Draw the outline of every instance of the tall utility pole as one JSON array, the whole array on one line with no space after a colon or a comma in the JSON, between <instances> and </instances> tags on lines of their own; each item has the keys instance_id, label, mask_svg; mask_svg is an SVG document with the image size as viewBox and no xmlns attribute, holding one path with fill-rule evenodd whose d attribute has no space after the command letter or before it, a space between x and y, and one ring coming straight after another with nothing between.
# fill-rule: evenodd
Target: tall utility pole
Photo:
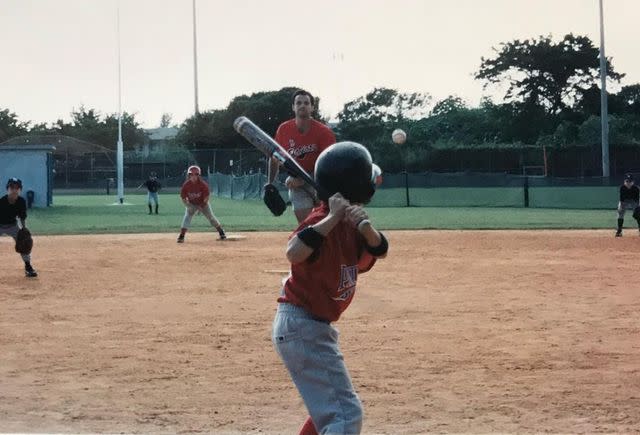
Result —
<instances>
[{"instance_id":1,"label":"tall utility pole","mask_svg":"<svg viewBox=\"0 0 640 435\"><path fill-rule=\"evenodd\" d=\"M122 129L122 119L121 96L121 54L120 31L120 3L118 0L117 7L117 37L118 39L117 44L118 52L117 50L118 60L118 130L117 153L117 192L118 202L123 205L124 201L123 165L123 152Z\"/></svg>"},{"instance_id":2,"label":"tall utility pole","mask_svg":"<svg viewBox=\"0 0 640 435\"><path fill-rule=\"evenodd\" d=\"M198 97L198 78L197 55L197 38L196 15L196 0L192 0L193 20L193 36L194 70L194 82L195 104L195 112L196 116L199 112Z\"/></svg>"},{"instance_id":3,"label":"tall utility pole","mask_svg":"<svg viewBox=\"0 0 640 435\"><path fill-rule=\"evenodd\" d=\"M602 157L602 173L603 177L610 177L609 151L609 138L608 115L607 99L606 80L607 75L604 36L603 2L604 0L599 0L600 36L600 68L601 90L601 135Z\"/></svg>"}]
</instances>

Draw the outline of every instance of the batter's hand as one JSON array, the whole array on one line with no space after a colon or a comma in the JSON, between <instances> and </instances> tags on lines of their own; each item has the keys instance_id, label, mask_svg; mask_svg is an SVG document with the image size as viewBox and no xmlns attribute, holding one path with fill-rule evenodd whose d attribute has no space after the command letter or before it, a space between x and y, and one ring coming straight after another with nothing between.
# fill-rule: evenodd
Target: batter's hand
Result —
<instances>
[{"instance_id":1,"label":"batter's hand","mask_svg":"<svg viewBox=\"0 0 640 435\"><path fill-rule=\"evenodd\" d=\"M330 197L328 203L331 214L341 219L344 217L346 209L350 204L348 200L343 197L339 192Z\"/></svg>"},{"instance_id":2,"label":"batter's hand","mask_svg":"<svg viewBox=\"0 0 640 435\"><path fill-rule=\"evenodd\" d=\"M304 180L301 179L297 177L288 176L285 181L285 183L286 187L290 189L300 187L304 185L305 184Z\"/></svg>"},{"instance_id":3,"label":"batter's hand","mask_svg":"<svg viewBox=\"0 0 640 435\"><path fill-rule=\"evenodd\" d=\"M367 214L363 207L356 205L349 205L345 211L345 215L344 219L356 226L362 221L366 219L369 219Z\"/></svg>"}]
</instances>

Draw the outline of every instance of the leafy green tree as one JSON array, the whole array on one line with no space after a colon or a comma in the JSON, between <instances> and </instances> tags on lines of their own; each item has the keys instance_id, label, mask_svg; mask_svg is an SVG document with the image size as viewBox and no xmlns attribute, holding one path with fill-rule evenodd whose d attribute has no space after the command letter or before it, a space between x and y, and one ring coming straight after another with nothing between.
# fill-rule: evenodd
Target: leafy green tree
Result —
<instances>
[{"instance_id":1,"label":"leafy green tree","mask_svg":"<svg viewBox=\"0 0 640 435\"><path fill-rule=\"evenodd\" d=\"M540 135L537 141L537 144L546 146L557 147L565 147L575 145L578 143L580 131L579 125L571 121L565 120L560 123L552 134L544 135Z\"/></svg>"},{"instance_id":2,"label":"leafy green tree","mask_svg":"<svg viewBox=\"0 0 640 435\"><path fill-rule=\"evenodd\" d=\"M381 122L387 122L400 121L406 119L418 119L428 115L428 105L431 100L430 95L419 93L402 93L394 89L384 88L375 88L374 90L365 95L345 104L343 110L337 115L341 123L350 123L366 119Z\"/></svg>"},{"instance_id":3,"label":"leafy green tree","mask_svg":"<svg viewBox=\"0 0 640 435\"><path fill-rule=\"evenodd\" d=\"M172 116L170 113L163 113L161 118L160 125L161 128L167 128L171 126Z\"/></svg>"},{"instance_id":4,"label":"leafy green tree","mask_svg":"<svg viewBox=\"0 0 640 435\"><path fill-rule=\"evenodd\" d=\"M26 134L28 130L29 124L28 122L23 122L19 121L17 115L14 113L9 111L9 109L0 110L0 143L1 143L12 137L21 135Z\"/></svg>"},{"instance_id":5,"label":"leafy green tree","mask_svg":"<svg viewBox=\"0 0 640 435\"><path fill-rule=\"evenodd\" d=\"M599 116L591 116L581 124L578 129L577 145L589 146L598 145L601 143L601 121ZM632 136L628 131L626 124L627 120L614 115L609 117L609 126L610 142L613 144L629 144L635 142Z\"/></svg>"},{"instance_id":6,"label":"leafy green tree","mask_svg":"<svg viewBox=\"0 0 640 435\"><path fill-rule=\"evenodd\" d=\"M632 84L634 85L625 86L616 94L610 96L610 113L628 114L640 117L640 84Z\"/></svg>"},{"instance_id":7,"label":"leafy green tree","mask_svg":"<svg viewBox=\"0 0 640 435\"><path fill-rule=\"evenodd\" d=\"M406 130L413 120L422 118L428 114L428 105L431 100L430 95L418 93L402 93L394 89L384 88L376 88L367 94L345 104L342 111L338 115L339 123L337 131L338 140L352 140L363 143L371 148L375 147L374 143L379 142L383 147L388 144L392 130L396 128L402 128Z\"/></svg>"},{"instance_id":8,"label":"leafy green tree","mask_svg":"<svg viewBox=\"0 0 640 435\"><path fill-rule=\"evenodd\" d=\"M503 127L504 119L513 120L513 115L508 106L497 106L487 101L481 107L469 108L461 104L461 100L453 98L448 98L436 104L431 116L417 121L410 128L409 133L415 142L425 145L440 148L471 148L495 143L504 142Z\"/></svg>"},{"instance_id":9,"label":"leafy green tree","mask_svg":"<svg viewBox=\"0 0 640 435\"><path fill-rule=\"evenodd\" d=\"M61 120L56 121L52 129L55 133L73 137L103 146L109 149L116 149L118 136L118 114L109 114L103 117L100 112L94 109L88 109L81 105L79 109L74 109L71 114L71 122L67 123ZM122 118L122 136L125 149L132 149L137 145L142 145L146 139L146 134L135 118L135 114L130 114L123 111Z\"/></svg>"},{"instance_id":10,"label":"leafy green tree","mask_svg":"<svg viewBox=\"0 0 640 435\"><path fill-rule=\"evenodd\" d=\"M619 92L614 94L609 93L608 98L608 114L622 115L626 114L640 116L640 84L632 84L634 85L623 86ZM600 116L601 110L601 95L600 88L594 84L594 85L583 92L583 96L576 106L574 113L576 115L574 120L580 119L585 120L591 115Z\"/></svg>"},{"instance_id":11,"label":"leafy green tree","mask_svg":"<svg viewBox=\"0 0 640 435\"><path fill-rule=\"evenodd\" d=\"M292 96L299 88L291 87L286 87L276 91L257 92L250 95L242 95L234 98L225 109L202 112L187 119L181 126L178 134L177 141L196 148L234 148L250 146L233 130L233 121L240 116L247 116L267 133L273 136L281 123L294 117L292 110ZM315 111L313 116L319 120L320 99L315 96Z\"/></svg>"},{"instance_id":12,"label":"leafy green tree","mask_svg":"<svg viewBox=\"0 0 640 435\"><path fill-rule=\"evenodd\" d=\"M431 111L430 116L442 115L458 111L467 108L465 102L459 97L451 95L441 100L436 103Z\"/></svg>"},{"instance_id":13,"label":"leafy green tree","mask_svg":"<svg viewBox=\"0 0 640 435\"><path fill-rule=\"evenodd\" d=\"M497 55L492 58L482 58L480 68L474 78L485 81L485 87L491 84L507 85L508 89L504 97L507 102L521 102L531 107L536 106L543 107L548 113L555 114L572 107L597 83L599 75L599 51L588 37L566 34L562 40L556 43L549 36L503 43L500 49L494 49ZM608 78L613 81L619 81L624 75L614 71L611 61L607 58L607 68Z\"/></svg>"},{"instance_id":14,"label":"leafy green tree","mask_svg":"<svg viewBox=\"0 0 640 435\"><path fill-rule=\"evenodd\" d=\"M31 135L49 135L58 134L58 132L55 124L48 125L47 123L37 123L32 125L29 129L28 134Z\"/></svg>"},{"instance_id":15,"label":"leafy green tree","mask_svg":"<svg viewBox=\"0 0 640 435\"><path fill-rule=\"evenodd\" d=\"M125 149L132 149L145 143L147 139L147 134L140 126L139 122L135 119L135 115L127 112L122 112L122 132L123 144ZM103 122L104 136L100 144L108 148L113 148L117 146L118 128L118 114L114 113L106 115ZM105 142L110 145L104 145Z\"/></svg>"},{"instance_id":16,"label":"leafy green tree","mask_svg":"<svg viewBox=\"0 0 640 435\"><path fill-rule=\"evenodd\" d=\"M225 117L224 110L212 110L200 112L186 119L182 124L176 137L176 141L183 144L189 148L207 148L217 146L218 136L215 126L220 125Z\"/></svg>"}]
</instances>

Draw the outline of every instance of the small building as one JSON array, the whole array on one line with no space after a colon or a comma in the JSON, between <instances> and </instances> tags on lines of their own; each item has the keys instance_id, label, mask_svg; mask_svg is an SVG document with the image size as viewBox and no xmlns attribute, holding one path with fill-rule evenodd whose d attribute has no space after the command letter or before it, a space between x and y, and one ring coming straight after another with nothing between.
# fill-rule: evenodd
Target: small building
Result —
<instances>
[{"instance_id":1,"label":"small building","mask_svg":"<svg viewBox=\"0 0 640 435\"><path fill-rule=\"evenodd\" d=\"M16 177L22 180L23 186L22 196L27 199L27 191L33 191L33 207L46 207L52 205L53 173L53 159L52 154L55 149L53 145L2 145L0 148L0 180L3 190L7 180L12 177Z\"/></svg>"},{"instance_id":2,"label":"small building","mask_svg":"<svg viewBox=\"0 0 640 435\"><path fill-rule=\"evenodd\" d=\"M155 154L164 153L170 150L178 133L178 128L172 127L158 127L160 128L144 129L148 139L146 143L140 146L136 146L136 152L141 154L145 157L149 157L150 154Z\"/></svg>"}]
</instances>

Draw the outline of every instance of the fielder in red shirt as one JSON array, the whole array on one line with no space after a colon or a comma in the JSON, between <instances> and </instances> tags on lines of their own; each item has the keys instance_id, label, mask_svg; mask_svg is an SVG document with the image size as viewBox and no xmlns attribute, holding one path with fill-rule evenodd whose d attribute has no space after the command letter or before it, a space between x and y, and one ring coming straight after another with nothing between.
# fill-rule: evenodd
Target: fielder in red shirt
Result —
<instances>
[{"instance_id":1,"label":"fielder in red shirt","mask_svg":"<svg viewBox=\"0 0 640 435\"><path fill-rule=\"evenodd\" d=\"M308 91L300 90L294 93L292 108L295 114L295 118L281 124L276 132L275 141L283 147L309 174L313 175L315 162L322 151L336 142L335 136L329 127L318 121L314 120L312 116L314 109L314 98ZM286 180L286 185L289 189L289 195L295 215L299 223L303 221L317 203L317 192L300 178L290 176ZM272 184L278 173L279 165L278 161L272 160L269 167L268 184Z\"/></svg>"},{"instance_id":2,"label":"fielder in red shirt","mask_svg":"<svg viewBox=\"0 0 640 435\"><path fill-rule=\"evenodd\" d=\"M359 434L362 426L362 405L354 389L338 345L338 332L330 323L337 320L352 301L356 292L358 276L372 268L378 258L385 258L389 245L384 235L374 228L364 208L375 192L376 178L380 176L380 170L372 163L370 155L364 146L351 142L341 142L330 147L319 156L315 168L315 181L324 190L319 197L322 201L299 226L289 239L286 255L291 264L291 273L284 284L273 326L273 342L305 404L310 416L300 430L300 434L334 433Z\"/></svg>"},{"instance_id":3,"label":"fielder in red shirt","mask_svg":"<svg viewBox=\"0 0 640 435\"><path fill-rule=\"evenodd\" d=\"M180 194L182 200L186 207L179 236L177 240L178 243L184 243L185 235L190 225L192 218L197 212L201 212L217 230L219 234L220 240L226 240L226 235L219 221L213 213L209 201L210 191L207 183L201 177L201 169L195 165L189 167L187 173L188 178L182 186Z\"/></svg>"}]
</instances>

